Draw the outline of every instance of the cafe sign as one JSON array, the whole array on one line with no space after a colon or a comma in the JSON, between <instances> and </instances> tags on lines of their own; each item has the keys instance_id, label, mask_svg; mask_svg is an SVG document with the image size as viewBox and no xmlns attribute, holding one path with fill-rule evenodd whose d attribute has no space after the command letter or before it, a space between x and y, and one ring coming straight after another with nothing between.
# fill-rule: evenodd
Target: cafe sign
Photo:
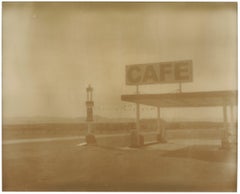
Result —
<instances>
[{"instance_id":1,"label":"cafe sign","mask_svg":"<svg viewBox=\"0 0 240 194\"><path fill-rule=\"evenodd\" d=\"M180 61L166 62L155 63L143 64L127 65L126 68L126 84L129 85L135 85L154 84L173 83L188 82L192 82L193 80L193 75L192 60L184 60Z\"/></svg>"}]
</instances>

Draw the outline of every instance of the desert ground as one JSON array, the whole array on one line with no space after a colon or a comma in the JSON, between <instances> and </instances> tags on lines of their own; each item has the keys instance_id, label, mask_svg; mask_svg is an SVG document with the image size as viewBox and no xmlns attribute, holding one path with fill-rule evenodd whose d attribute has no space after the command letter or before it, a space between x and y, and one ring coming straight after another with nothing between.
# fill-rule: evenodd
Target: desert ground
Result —
<instances>
[{"instance_id":1,"label":"desert ground","mask_svg":"<svg viewBox=\"0 0 240 194\"><path fill-rule=\"evenodd\" d=\"M85 140L84 135L58 138L57 137L43 138L8 139L3 141L2 153L3 157L3 191L236 191L237 157L236 149L227 150L221 149L221 141L219 138L219 130L213 129L206 130L167 130L168 143L162 144L151 143L140 148L131 148L127 146L121 146L111 145L111 141L105 140L115 135L95 135L100 145L84 145ZM101 144L101 142L108 142L108 144ZM126 138L123 134L121 138Z\"/></svg>"}]
</instances>

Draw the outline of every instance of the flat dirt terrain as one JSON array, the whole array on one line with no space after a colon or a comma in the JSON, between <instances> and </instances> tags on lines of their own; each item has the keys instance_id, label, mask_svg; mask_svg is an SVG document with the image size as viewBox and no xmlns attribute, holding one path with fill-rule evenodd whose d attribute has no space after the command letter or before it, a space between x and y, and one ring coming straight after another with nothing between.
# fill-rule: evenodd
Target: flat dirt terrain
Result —
<instances>
[{"instance_id":1,"label":"flat dirt terrain","mask_svg":"<svg viewBox=\"0 0 240 194\"><path fill-rule=\"evenodd\" d=\"M125 147L79 146L84 141L79 139L73 139L71 140L65 140L41 142L31 142L3 144L3 190L6 191L236 191L236 150L224 150L220 149L219 140L176 139L169 140L167 144L155 144L136 149Z\"/></svg>"}]
</instances>

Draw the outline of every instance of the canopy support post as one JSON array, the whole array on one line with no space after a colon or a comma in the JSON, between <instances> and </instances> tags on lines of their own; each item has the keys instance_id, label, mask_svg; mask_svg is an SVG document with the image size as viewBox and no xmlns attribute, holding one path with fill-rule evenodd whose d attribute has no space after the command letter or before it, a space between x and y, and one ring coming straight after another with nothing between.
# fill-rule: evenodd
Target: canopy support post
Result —
<instances>
[{"instance_id":1,"label":"canopy support post","mask_svg":"<svg viewBox=\"0 0 240 194\"><path fill-rule=\"evenodd\" d=\"M131 147L139 147L143 145L144 144L144 140L142 135L140 135L140 105L137 101L136 106L136 129L132 131L131 136ZM136 93L139 94L139 87L140 86L136 85Z\"/></svg>"},{"instance_id":2,"label":"canopy support post","mask_svg":"<svg viewBox=\"0 0 240 194\"><path fill-rule=\"evenodd\" d=\"M157 141L162 143L166 143L167 142L165 136L165 127L164 123L161 122L160 115L160 108L158 105L157 110L157 134L158 132L157 137Z\"/></svg>"},{"instance_id":3,"label":"canopy support post","mask_svg":"<svg viewBox=\"0 0 240 194\"><path fill-rule=\"evenodd\" d=\"M232 145L235 144L236 144L237 140L236 131L235 131L236 129L234 119L234 117L233 104L230 104L230 123L229 132L230 138Z\"/></svg>"},{"instance_id":4,"label":"canopy support post","mask_svg":"<svg viewBox=\"0 0 240 194\"><path fill-rule=\"evenodd\" d=\"M160 115L160 107L157 107L157 130L158 134L161 133L161 128Z\"/></svg>"},{"instance_id":5,"label":"canopy support post","mask_svg":"<svg viewBox=\"0 0 240 194\"><path fill-rule=\"evenodd\" d=\"M182 93L182 82L180 80L179 85L179 93Z\"/></svg>"},{"instance_id":6,"label":"canopy support post","mask_svg":"<svg viewBox=\"0 0 240 194\"><path fill-rule=\"evenodd\" d=\"M223 120L224 122L223 127L223 131L222 144L222 148L229 148L229 140L228 135L229 137L228 130L228 125L227 110L227 106L225 103L223 106Z\"/></svg>"}]
</instances>

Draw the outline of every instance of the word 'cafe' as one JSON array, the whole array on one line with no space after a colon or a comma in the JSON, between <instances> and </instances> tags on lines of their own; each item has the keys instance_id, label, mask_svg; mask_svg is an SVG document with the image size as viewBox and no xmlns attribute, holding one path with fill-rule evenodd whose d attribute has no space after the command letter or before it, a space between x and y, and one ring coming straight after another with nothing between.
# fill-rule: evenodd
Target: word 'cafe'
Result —
<instances>
[{"instance_id":1,"label":"word 'cafe'","mask_svg":"<svg viewBox=\"0 0 240 194\"><path fill-rule=\"evenodd\" d=\"M136 85L160 83L165 83L186 82L191 82L192 80L192 61L190 60L186 60L182 61L170 62L155 63L149 64L127 65L126 68L126 84L129 85Z\"/></svg>"}]
</instances>

